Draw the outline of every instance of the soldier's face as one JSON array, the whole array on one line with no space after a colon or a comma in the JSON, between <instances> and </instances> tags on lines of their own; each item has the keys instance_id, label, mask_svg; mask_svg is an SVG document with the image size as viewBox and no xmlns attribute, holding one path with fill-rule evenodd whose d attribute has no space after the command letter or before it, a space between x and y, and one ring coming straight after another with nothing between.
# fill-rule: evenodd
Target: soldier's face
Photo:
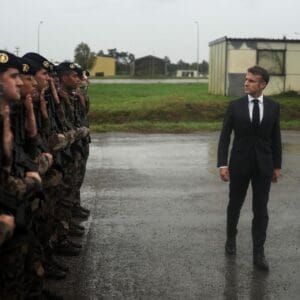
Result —
<instances>
[{"instance_id":1,"label":"soldier's face","mask_svg":"<svg viewBox=\"0 0 300 300\"><path fill-rule=\"evenodd\" d=\"M77 73L76 72L72 72L63 76L63 82L66 87L70 89L76 89L80 84L80 79Z\"/></svg>"},{"instance_id":2,"label":"soldier's face","mask_svg":"<svg viewBox=\"0 0 300 300\"><path fill-rule=\"evenodd\" d=\"M23 86L21 88L21 98L25 98L27 95L36 96L37 94L37 85L38 85L36 80L35 79L32 75L23 75L22 73L21 78L23 82Z\"/></svg>"},{"instance_id":3,"label":"soldier's face","mask_svg":"<svg viewBox=\"0 0 300 300\"><path fill-rule=\"evenodd\" d=\"M20 90L20 89L23 84L22 79L21 81L20 75L18 70L13 68L9 68L8 70L0 75L0 83L2 84L3 88L3 95L4 99L15 101L20 100L21 95Z\"/></svg>"},{"instance_id":4,"label":"soldier's face","mask_svg":"<svg viewBox=\"0 0 300 300\"><path fill-rule=\"evenodd\" d=\"M83 80L78 76L77 75L78 79L77 84L77 88L80 88L82 85Z\"/></svg>"},{"instance_id":5,"label":"soldier's face","mask_svg":"<svg viewBox=\"0 0 300 300\"><path fill-rule=\"evenodd\" d=\"M37 71L35 75L35 79L36 79L38 85L38 89L41 91L42 89L50 87L48 82L50 78L48 71L44 69L40 69L42 70Z\"/></svg>"}]
</instances>

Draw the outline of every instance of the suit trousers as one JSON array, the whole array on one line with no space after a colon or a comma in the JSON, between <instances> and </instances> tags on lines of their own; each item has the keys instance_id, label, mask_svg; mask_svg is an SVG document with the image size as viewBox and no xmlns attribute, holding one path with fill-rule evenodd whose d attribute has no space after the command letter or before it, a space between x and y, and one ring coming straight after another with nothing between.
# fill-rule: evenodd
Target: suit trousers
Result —
<instances>
[{"instance_id":1,"label":"suit trousers","mask_svg":"<svg viewBox=\"0 0 300 300\"><path fill-rule=\"evenodd\" d=\"M259 251L263 248L266 238L266 233L269 219L267 206L268 202L272 177L263 175L258 168L255 159L253 159L252 169L245 174L237 174L234 172L230 172L229 201L227 211L227 238L234 238L237 233L237 227L241 209L245 199L249 184L251 181L252 191L252 209L253 213L252 226L252 233L253 247L254 251Z\"/></svg>"}]
</instances>

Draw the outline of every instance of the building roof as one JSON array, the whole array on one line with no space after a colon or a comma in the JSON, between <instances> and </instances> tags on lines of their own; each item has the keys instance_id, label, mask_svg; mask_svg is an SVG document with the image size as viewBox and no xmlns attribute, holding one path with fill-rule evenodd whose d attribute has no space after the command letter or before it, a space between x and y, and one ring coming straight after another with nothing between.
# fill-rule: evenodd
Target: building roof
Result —
<instances>
[{"instance_id":1,"label":"building roof","mask_svg":"<svg viewBox=\"0 0 300 300\"><path fill-rule=\"evenodd\" d=\"M247 42L279 42L300 43L300 39L290 39L284 38L280 39L262 38L256 37L258 38L232 38L225 36L220 38L219 38L210 42L209 41L209 46L213 46L213 45L221 43L227 41Z\"/></svg>"},{"instance_id":2,"label":"building roof","mask_svg":"<svg viewBox=\"0 0 300 300\"><path fill-rule=\"evenodd\" d=\"M151 55L146 55L148 56L141 57L134 60L136 61L147 58L152 58L163 61L164 63L165 61L165 60L161 58Z\"/></svg>"}]
</instances>

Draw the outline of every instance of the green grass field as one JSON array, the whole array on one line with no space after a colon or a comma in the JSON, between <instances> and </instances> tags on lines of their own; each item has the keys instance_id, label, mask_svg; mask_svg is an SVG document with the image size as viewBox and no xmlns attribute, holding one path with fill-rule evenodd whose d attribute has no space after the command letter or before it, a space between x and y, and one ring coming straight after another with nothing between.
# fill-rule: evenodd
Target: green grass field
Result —
<instances>
[{"instance_id":1,"label":"green grass field","mask_svg":"<svg viewBox=\"0 0 300 300\"><path fill-rule=\"evenodd\" d=\"M202 130L216 130L220 128L229 99L228 97L212 95L208 94L208 85L204 83L183 83L181 84L91 84L89 91L91 101L90 116L92 130L97 132L118 131L159 132L190 132ZM282 95L274 97L281 105L281 112L282 128L289 129L300 129L300 96L286 95Z\"/></svg>"}]
</instances>

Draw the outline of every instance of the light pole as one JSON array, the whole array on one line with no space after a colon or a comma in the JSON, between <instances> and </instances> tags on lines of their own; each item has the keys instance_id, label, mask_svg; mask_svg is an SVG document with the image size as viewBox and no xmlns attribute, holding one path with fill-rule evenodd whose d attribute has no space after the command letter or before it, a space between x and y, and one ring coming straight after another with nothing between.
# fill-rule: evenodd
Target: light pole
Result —
<instances>
[{"instance_id":1,"label":"light pole","mask_svg":"<svg viewBox=\"0 0 300 300\"><path fill-rule=\"evenodd\" d=\"M195 21L197 28L197 56L196 54L197 60L197 77L199 77L199 22L197 21Z\"/></svg>"},{"instance_id":2,"label":"light pole","mask_svg":"<svg viewBox=\"0 0 300 300\"><path fill-rule=\"evenodd\" d=\"M37 52L40 53L40 28L43 23L43 21L40 21L38 25L38 29L37 44Z\"/></svg>"},{"instance_id":3,"label":"light pole","mask_svg":"<svg viewBox=\"0 0 300 300\"><path fill-rule=\"evenodd\" d=\"M15 52L18 57L19 55L19 53L20 47L18 46L15 47Z\"/></svg>"}]
</instances>

